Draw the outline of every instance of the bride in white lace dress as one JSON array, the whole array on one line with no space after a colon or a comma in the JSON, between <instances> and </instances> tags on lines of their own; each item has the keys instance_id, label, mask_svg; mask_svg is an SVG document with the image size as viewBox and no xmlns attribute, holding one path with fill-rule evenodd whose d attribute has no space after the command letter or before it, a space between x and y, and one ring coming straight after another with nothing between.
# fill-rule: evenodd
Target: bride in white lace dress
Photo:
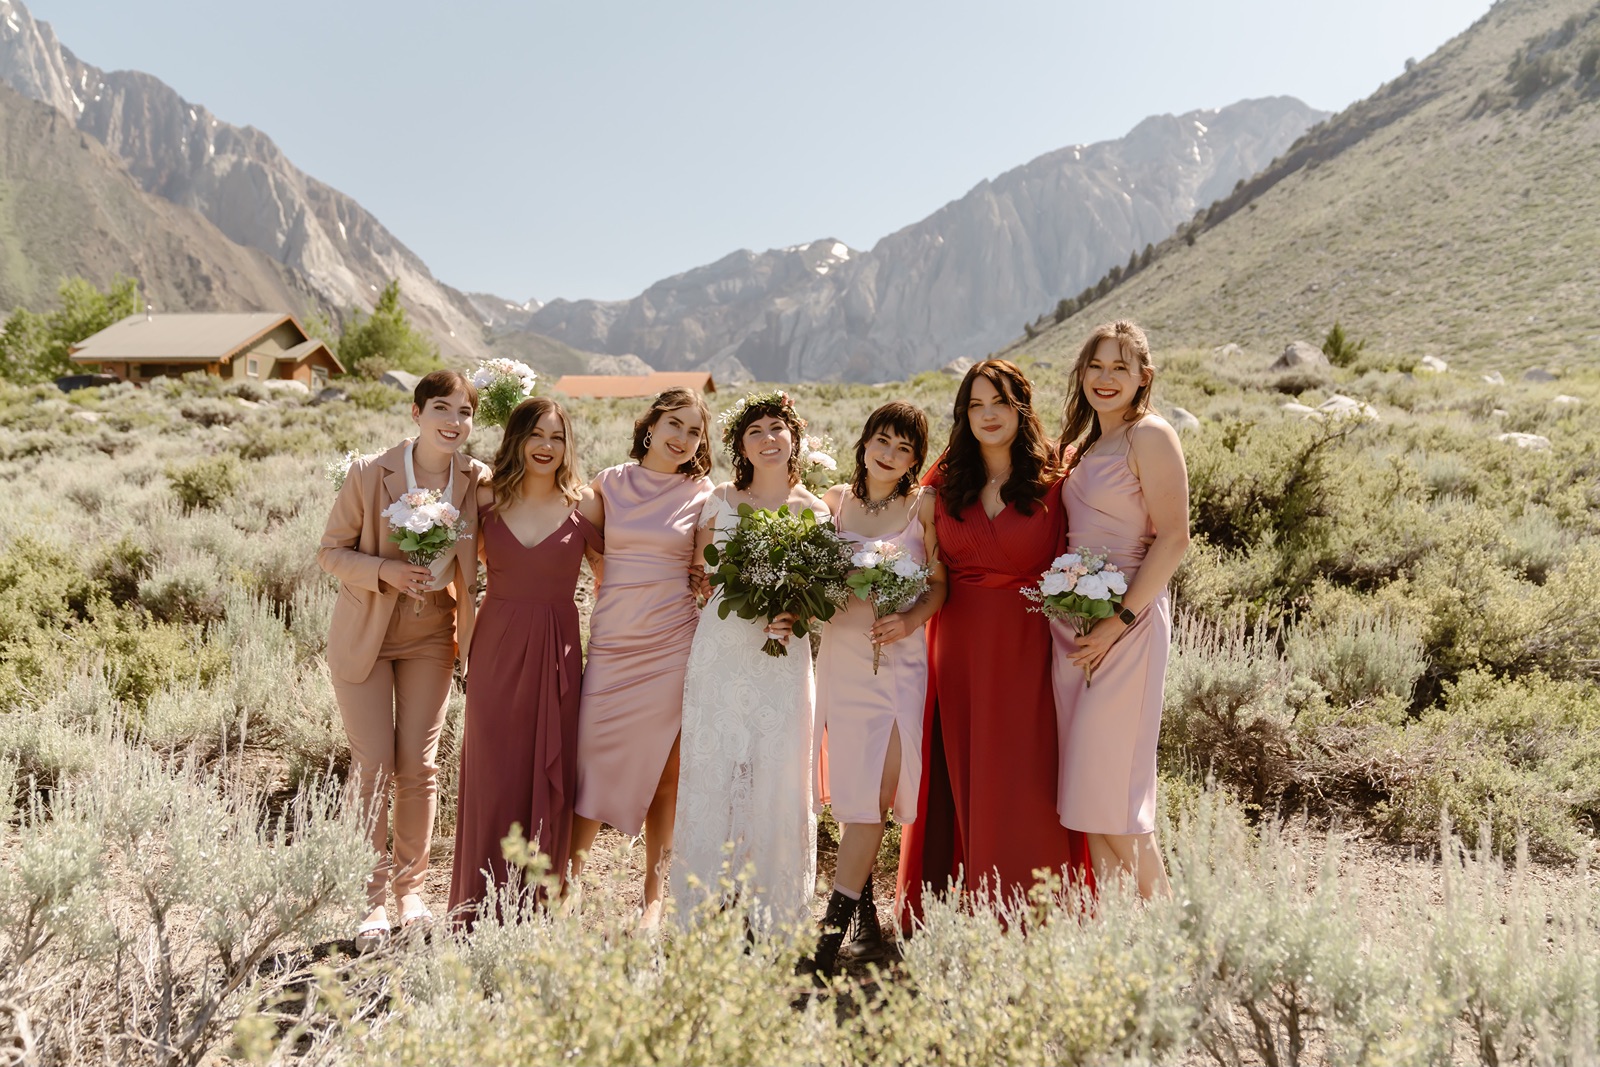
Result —
<instances>
[{"instance_id":1,"label":"bride in white lace dress","mask_svg":"<svg viewBox=\"0 0 1600 1067\"><path fill-rule=\"evenodd\" d=\"M814 691L809 640L791 637L792 616L782 616L768 627L762 620L719 619L714 598L702 611L686 670L671 886L677 917L684 924L710 894L730 903L736 890L721 883L748 873L741 900L754 930L768 932L806 920L815 886L815 817L812 810L812 742ZM724 442L735 464L735 481L718 486L703 508L697 558L707 543L724 544L737 522L740 503L759 508L813 509L820 520L828 515L823 503L799 483L800 447L804 426L784 393L766 393L744 398L725 427ZM788 655L774 658L761 651L769 634L787 640Z\"/></svg>"}]
</instances>

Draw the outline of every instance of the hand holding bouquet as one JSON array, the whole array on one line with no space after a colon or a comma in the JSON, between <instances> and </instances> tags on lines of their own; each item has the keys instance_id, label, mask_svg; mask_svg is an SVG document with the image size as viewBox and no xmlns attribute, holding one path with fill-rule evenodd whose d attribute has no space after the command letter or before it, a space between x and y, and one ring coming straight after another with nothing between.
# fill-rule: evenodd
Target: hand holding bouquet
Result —
<instances>
[{"instance_id":1,"label":"hand holding bouquet","mask_svg":"<svg viewBox=\"0 0 1600 1067\"><path fill-rule=\"evenodd\" d=\"M890 541L877 540L867 543L851 556L851 564L858 569L846 577L846 583L856 596L873 604L875 619L909 609L926 591L931 568L916 561L903 548ZM881 643L873 641L873 674L878 674L882 651Z\"/></svg>"},{"instance_id":2,"label":"hand holding bouquet","mask_svg":"<svg viewBox=\"0 0 1600 1067\"><path fill-rule=\"evenodd\" d=\"M442 588L447 583L444 578L453 557L452 550L456 542L465 537L465 522L458 509L437 490L419 489L406 493L383 511L383 515L390 523L390 540L398 544L412 565L428 567L435 577L430 589ZM416 610L420 613L421 603L419 599Z\"/></svg>"},{"instance_id":3,"label":"hand holding bouquet","mask_svg":"<svg viewBox=\"0 0 1600 1067\"><path fill-rule=\"evenodd\" d=\"M529 365L510 359L498 358L481 361L472 377L472 383L479 392L479 404L476 416L477 423L486 426L504 426L518 404L535 394L537 374Z\"/></svg>"},{"instance_id":4,"label":"hand holding bouquet","mask_svg":"<svg viewBox=\"0 0 1600 1067\"><path fill-rule=\"evenodd\" d=\"M704 557L712 569L708 584L721 589L718 617L726 619L731 612L750 621L762 616L769 624L783 613L795 614L794 635L805 636L811 619L826 621L845 603L849 591L845 578L850 568L850 549L826 523L819 523L810 508L795 514L786 506L773 511L742 504L738 506L739 522L724 546L708 545ZM785 643L769 637L762 650L774 657L788 655Z\"/></svg>"},{"instance_id":5,"label":"hand holding bouquet","mask_svg":"<svg viewBox=\"0 0 1600 1067\"><path fill-rule=\"evenodd\" d=\"M1070 620L1079 635L1086 634L1098 621L1113 616L1127 589L1127 577L1102 554L1098 555L1081 548L1076 551L1057 557L1036 586L1023 589L1023 595L1039 605L1033 609L1053 618ZM1092 669L1085 668L1086 684L1092 681Z\"/></svg>"}]
</instances>

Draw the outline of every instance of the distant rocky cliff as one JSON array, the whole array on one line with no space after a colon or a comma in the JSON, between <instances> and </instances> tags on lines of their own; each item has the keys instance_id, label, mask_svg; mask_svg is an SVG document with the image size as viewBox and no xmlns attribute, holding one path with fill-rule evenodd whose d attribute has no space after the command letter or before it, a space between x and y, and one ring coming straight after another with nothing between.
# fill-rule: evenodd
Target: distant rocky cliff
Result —
<instances>
[{"instance_id":1,"label":"distant rocky cliff","mask_svg":"<svg viewBox=\"0 0 1600 1067\"><path fill-rule=\"evenodd\" d=\"M1226 108L1147 118L1122 139L1061 149L985 182L921 221L881 239L870 251L854 250L830 238L782 250L736 252L712 264L660 281L630 301L551 301L528 318L526 328L593 352L635 353L662 370L739 362L761 380L891 380L995 349L1020 333L1023 323L1094 282L1111 266L1170 234L1176 226L1268 164L1325 114L1288 96L1240 102Z\"/></svg>"},{"instance_id":2,"label":"distant rocky cliff","mask_svg":"<svg viewBox=\"0 0 1600 1067\"><path fill-rule=\"evenodd\" d=\"M0 0L0 78L25 96L51 105L114 152L146 191L198 212L239 245L260 250L304 278L304 287L334 308L369 307L387 280L398 277L407 306L448 355L473 355L482 351L482 321L465 295L435 280L425 265L355 200L298 170L265 133L224 123L200 105L190 103L159 79L141 72L106 72L83 62L58 41L49 24L36 21L19 0Z\"/></svg>"}]
</instances>

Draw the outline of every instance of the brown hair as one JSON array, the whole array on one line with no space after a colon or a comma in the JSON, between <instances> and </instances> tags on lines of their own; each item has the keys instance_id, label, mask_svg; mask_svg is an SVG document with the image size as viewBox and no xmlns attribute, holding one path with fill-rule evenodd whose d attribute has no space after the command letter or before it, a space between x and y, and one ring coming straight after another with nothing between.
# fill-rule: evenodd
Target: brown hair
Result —
<instances>
[{"instance_id":1,"label":"brown hair","mask_svg":"<svg viewBox=\"0 0 1600 1067\"><path fill-rule=\"evenodd\" d=\"M699 444L693 455L677 468L678 472L693 477L705 476L712 468L712 457L710 444L711 418L705 402L698 392L682 387L672 387L657 394L643 414L635 421L630 458L642 461L648 449L647 437L662 415L690 407L698 409L702 419L702 430Z\"/></svg>"},{"instance_id":2,"label":"brown hair","mask_svg":"<svg viewBox=\"0 0 1600 1067\"><path fill-rule=\"evenodd\" d=\"M1139 386L1124 417L1125 422L1135 422L1152 411L1151 399L1154 371L1148 340L1142 329L1131 321L1119 320L1097 326L1081 348L1073 368L1071 379L1074 386L1063 404L1063 422L1060 443L1063 450L1072 447L1074 451L1066 466L1069 471L1075 467L1083 454L1103 433L1099 418L1085 396L1083 382L1087 367L1102 341L1111 340L1115 342L1123 359L1142 376L1144 371L1151 371L1151 380Z\"/></svg>"},{"instance_id":3,"label":"brown hair","mask_svg":"<svg viewBox=\"0 0 1600 1067\"><path fill-rule=\"evenodd\" d=\"M867 496L865 448L872 437L880 432L891 431L909 442L913 450L912 466L896 485L895 495L908 495L915 486L927 457L928 425L925 413L917 406L905 401L892 401L879 407L870 414L855 445L855 469L851 483L852 491L858 499L865 500Z\"/></svg>"},{"instance_id":4,"label":"brown hair","mask_svg":"<svg viewBox=\"0 0 1600 1067\"><path fill-rule=\"evenodd\" d=\"M985 379L1018 411L1018 429L1010 448L1011 471L1000 492L1002 501L1014 505L1020 513L1029 514L1061 474L1057 454L1032 407L1032 385L1017 365L1003 359L985 359L969 369L960 386L953 407L953 424L949 442L937 467L941 477L940 494L947 513L960 521L966 509L978 500L988 477L978 441L971 431L969 405L976 380Z\"/></svg>"},{"instance_id":5,"label":"brown hair","mask_svg":"<svg viewBox=\"0 0 1600 1067\"><path fill-rule=\"evenodd\" d=\"M750 425L759 419L777 418L784 422L791 432L792 448L788 463L789 483L791 487L801 480L802 451L807 423L796 412L785 394L775 394L747 404L730 427L728 438L735 476L734 485L737 490L748 489L753 479L754 467L743 451L743 438Z\"/></svg>"},{"instance_id":6,"label":"brown hair","mask_svg":"<svg viewBox=\"0 0 1600 1067\"><path fill-rule=\"evenodd\" d=\"M458 389L463 390L474 413L478 410L479 400L477 390L469 378L460 372L454 370L442 369L428 373L419 380L414 390L413 396L414 408L423 409L430 399L449 396Z\"/></svg>"},{"instance_id":7,"label":"brown hair","mask_svg":"<svg viewBox=\"0 0 1600 1067\"><path fill-rule=\"evenodd\" d=\"M521 401L508 417L503 437L492 464L492 483L496 508L504 508L513 500L526 476L524 445L542 418L552 411L560 418L565 436L565 447L562 460L555 473L556 485L567 499L574 502L579 499L582 485L576 462L577 446L570 419L561 405L550 397L534 396Z\"/></svg>"}]
</instances>

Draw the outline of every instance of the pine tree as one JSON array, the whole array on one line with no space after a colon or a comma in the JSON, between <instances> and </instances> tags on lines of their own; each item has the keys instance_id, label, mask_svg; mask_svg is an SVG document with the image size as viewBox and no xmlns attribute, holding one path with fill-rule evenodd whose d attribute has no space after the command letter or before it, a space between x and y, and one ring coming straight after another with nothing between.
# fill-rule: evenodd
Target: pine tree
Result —
<instances>
[{"instance_id":1,"label":"pine tree","mask_svg":"<svg viewBox=\"0 0 1600 1067\"><path fill-rule=\"evenodd\" d=\"M391 280L384 288L371 315L357 313L339 341L337 355L347 368L372 377L380 376L385 370L396 369L421 374L440 368L437 348L426 336L413 328L400 301L399 280Z\"/></svg>"}]
</instances>

